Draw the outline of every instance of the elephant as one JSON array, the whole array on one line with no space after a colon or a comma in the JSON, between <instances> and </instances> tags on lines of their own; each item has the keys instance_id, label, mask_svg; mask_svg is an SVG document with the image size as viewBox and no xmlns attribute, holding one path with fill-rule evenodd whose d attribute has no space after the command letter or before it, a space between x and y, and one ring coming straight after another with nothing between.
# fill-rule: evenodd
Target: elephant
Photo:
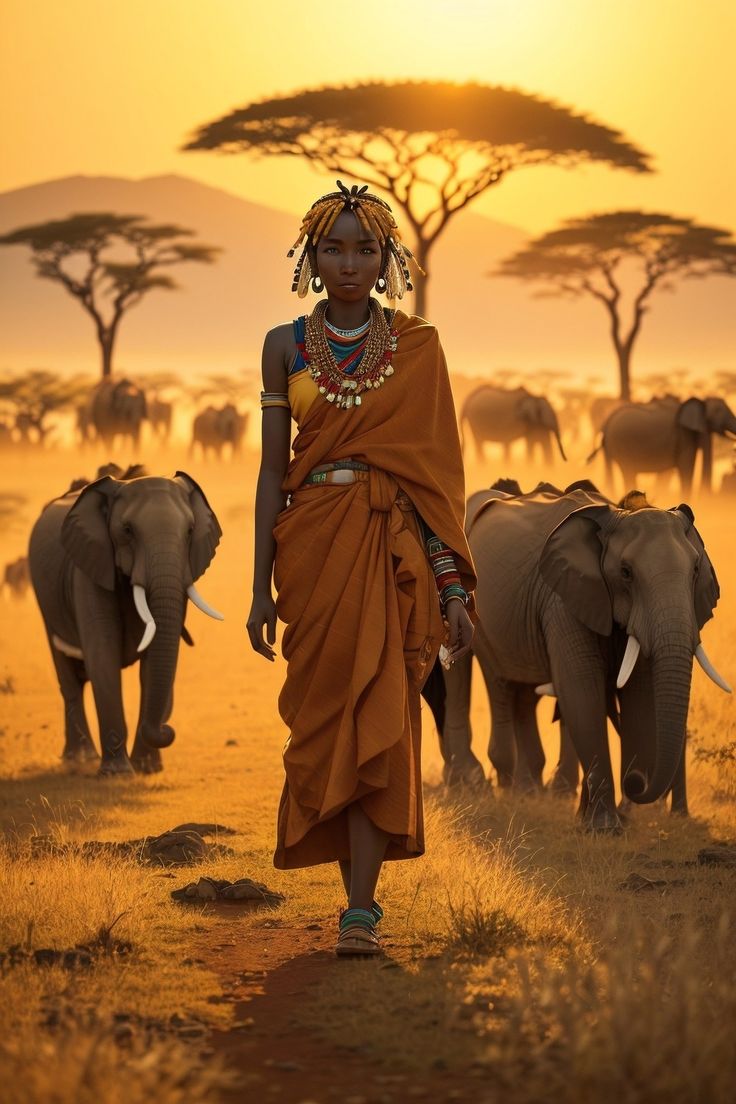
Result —
<instances>
[{"instance_id":1,"label":"elephant","mask_svg":"<svg viewBox=\"0 0 736 1104\"><path fill-rule=\"evenodd\" d=\"M695 463L698 451L703 454L701 490L710 490L712 477L712 434L736 436L736 416L722 397L710 396L703 399L692 397L682 400L671 394L645 403L626 403L611 413L603 426L601 443L587 459L591 460L602 448L606 461L609 482L612 482L612 467L614 463L620 468L626 487L634 486L640 473L663 473L678 469L683 495L691 494Z\"/></svg>"},{"instance_id":2,"label":"elephant","mask_svg":"<svg viewBox=\"0 0 736 1104\"><path fill-rule=\"evenodd\" d=\"M562 492L544 483L526 496L481 490L468 501L468 541L478 573L476 600L478 618L473 645L491 701L492 723L489 755L502 787L525 777L540 785L544 759L535 722L535 697L546 692L556 696L565 737L556 783L578 778L571 750L584 768L580 813L591 830L618 830L621 822L616 806L607 735L606 716L616 720L621 739L624 798L638 804L656 801L672 788L674 812L686 813L685 737L693 654L718 686L731 690L709 662L700 640L700 630L713 613L719 594L717 579L687 503L670 510L617 508L585 480ZM447 671L443 752L460 774L469 777L480 765L470 751L469 711L472 659L469 655Z\"/></svg>"},{"instance_id":3,"label":"elephant","mask_svg":"<svg viewBox=\"0 0 736 1104\"><path fill-rule=\"evenodd\" d=\"M550 464L552 460L552 437L556 440L562 459L566 458L561 440L557 416L547 398L531 394L524 386L511 390L484 384L475 390L466 398L461 410L460 419L461 437L464 451L464 423L467 423L475 443L477 460L482 463L484 441L503 443L506 460L510 458L510 446L516 439L525 438L527 445L527 456L531 461L535 446L540 445L545 463Z\"/></svg>"},{"instance_id":4,"label":"elephant","mask_svg":"<svg viewBox=\"0 0 736 1104\"><path fill-rule=\"evenodd\" d=\"M222 451L226 444L231 444L233 457L240 452L243 438L248 425L248 415L239 413L233 403L227 403L221 409L210 405L195 417L192 429L192 439L190 447L191 456L197 443L201 446L203 458L206 458L209 450L213 450L219 460L222 456Z\"/></svg>"},{"instance_id":5,"label":"elephant","mask_svg":"<svg viewBox=\"0 0 736 1104\"><path fill-rule=\"evenodd\" d=\"M168 441L171 432L172 414L172 403L161 400L155 395L148 403L148 417L155 436L164 442Z\"/></svg>"},{"instance_id":6,"label":"elephant","mask_svg":"<svg viewBox=\"0 0 736 1104\"><path fill-rule=\"evenodd\" d=\"M98 439L102 440L106 447L112 451L116 437L128 438L135 447L139 446L142 421L147 417L147 405L145 392L129 379L105 378L90 393L87 405L86 432L93 425ZM83 432L81 423L78 416L78 428Z\"/></svg>"},{"instance_id":7,"label":"elephant","mask_svg":"<svg viewBox=\"0 0 736 1104\"><path fill-rule=\"evenodd\" d=\"M38 518L30 536L29 557L31 580L40 607L64 705L65 741L62 759L82 761L97 758L83 707L83 687L88 680L92 686L99 724L101 751L100 774L115 775L162 770L161 750L173 742L175 731L168 723L173 705L173 687L180 637L192 643L184 626L187 598L212 617L223 619L199 594L194 584L211 562L221 535L220 525L199 485L183 471L170 478L144 476L127 482L108 475L50 502ZM140 659L141 700L132 752L129 759L119 671Z\"/></svg>"}]
</instances>

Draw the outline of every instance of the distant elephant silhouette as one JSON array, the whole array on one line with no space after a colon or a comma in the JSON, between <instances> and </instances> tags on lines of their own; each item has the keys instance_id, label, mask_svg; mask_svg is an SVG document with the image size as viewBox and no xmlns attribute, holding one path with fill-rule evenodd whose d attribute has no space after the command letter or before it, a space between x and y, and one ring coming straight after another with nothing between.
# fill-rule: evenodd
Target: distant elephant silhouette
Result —
<instances>
[{"instance_id":1,"label":"distant elephant silhouette","mask_svg":"<svg viewBox=\"0 0 736 1104\"><path fill-rule=\"evenodd\" d=\"M540 446L546 464L552 463L552 439L556 440L562 459L566 458L561 440L558 421L554 409L545 397L532 394L524 387L509 389L484 384L465 398L460 417L461 440L464 448L464 433L467 425L475 443L476 455L479 462L483 461L483 446L485 442L499 443L504 445L505 458L509 460L511 443L523 438L526 442L528 460L532 460L535 446Z\"/></svg>"},{"instance_id":2,"label":"distant elephant silhouette","mask_svg":"<svg viewBox=\"0 0 736 1104\"><path fill-rule=\"evenodd\" d=\"M162 441L168 441L171 432L172 416L172 403L161 400L155 395L148 403L148 418L155 436Z\"/></svg>"},{"instance_id":3,"label":"distant elephant silhouette","mask_svg":"<svg viewBox=\"0 0 736 1104\"><path fill-rule=\"evenodd\" d=\"M142 421L147 417L147 403L144 391L130 380L109 377L97 384L90 394L87 406L87 426L93 426L97 436L111 452L114 448L116 437L128 438L132 446L139 446Z\"/></svg>"},{"instance_id":4,"label":"distant elephant silhouette","mask_svg":"<svg viewBox=\"0 0 736 1104\"><path fill-rule=\"evenodd\" d=\"M613 465L617 466L622 474L624 488L635 486L639 474L678 471L683 494L689 494L692 488L694 468L698 452L703 456L701 489L710 491L712 478L712 434L736 436L736 416L722 397L714 396L702 398L692 397L682 400L668 394L645 403L626 403L612 412L604 423L601 443L587 459L591 461L600 450L604 452L609 482L613 482Z\"/></svg>"},{"instance_id":5,"label":"distant elephant silhouette","mask_svg":"<svg viewBox=\"0 0 736 1104\"><path fill-rule=\"evenodd\" d=\"M231 447L233 456L237 455L240 451L248 423L248 413L241 414L231 402L219 408L210 405L198 414L193 421L190 456L194 454L195 446L199 445L205 460L210 451L214 452L218 459L222 458L223 449L228 443Z\"/></svg>"}]
</instances>

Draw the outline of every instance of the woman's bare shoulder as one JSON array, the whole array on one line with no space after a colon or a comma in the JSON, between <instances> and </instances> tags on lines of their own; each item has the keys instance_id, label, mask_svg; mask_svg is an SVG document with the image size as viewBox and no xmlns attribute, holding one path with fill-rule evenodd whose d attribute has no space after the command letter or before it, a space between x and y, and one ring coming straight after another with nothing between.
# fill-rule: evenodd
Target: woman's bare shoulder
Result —
<instances>
[{"instance_id":1,"label":"woman's bare shoulder","mask_svg":"<svg viewBox=\"0 0 736 1104\"><path fill-rule=\"evenodd\" d=\"M294 346L293 329L293 324L290 322L276 325L267 331L264 341L264 349L286 349L289 345Z\"/></svg>"}]
</instances>

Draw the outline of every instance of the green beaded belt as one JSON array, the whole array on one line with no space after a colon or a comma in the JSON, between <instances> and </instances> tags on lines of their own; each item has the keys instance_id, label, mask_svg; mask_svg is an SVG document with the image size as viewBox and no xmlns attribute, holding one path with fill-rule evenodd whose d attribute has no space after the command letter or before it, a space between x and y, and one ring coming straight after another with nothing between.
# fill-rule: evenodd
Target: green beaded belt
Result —
<instances>
[{"instance_id":1,"label":"green beaded belt","mask_svg":"<svg viewBox=\"0 0 736 1104\"><path fill-rule=\"evenodd\" d=\"M337 482L332 475L333 472L340 471L347 471L365 473L370 472L370 466L362 462L348 459L320 466L324 470L314 471L310 472L303 482L302 486Z\"/></svg>"}]
</instances>

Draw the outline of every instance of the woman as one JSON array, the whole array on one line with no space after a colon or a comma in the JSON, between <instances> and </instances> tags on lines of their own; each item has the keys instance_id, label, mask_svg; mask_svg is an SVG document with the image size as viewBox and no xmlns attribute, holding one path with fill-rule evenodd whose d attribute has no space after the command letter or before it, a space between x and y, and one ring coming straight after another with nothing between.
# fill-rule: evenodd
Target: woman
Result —
<instances>
[{"instance_id":1,"label":"woman","mask_svg":"<svg viewBox=\"0 0 736 1104\"><path fill-rule=\"evenodd\" d=\"M263 445L256 497L254 587L247 627L254 650L273 662L277 615L286 625L282 642L288 669L278 708L290 731L284 753L286 779L279 812L275 866L291 868L338 861L349 902L340 917L337 954L377 954L380 949L375 928L383 913L373 896L383 861L418 856L424 851L420 762L420 692L446 639L448 664L466 653L471 645L474 571L463 531L464 503L463 469L449 378L436 330L423 319L381 308L372 291L400 298L411 286L408 249L402 244L389 206L364 187L348 189L338 181L339 190L322 197L309 209L290 255L304 242L291 287L303 298L309 288L327 293L310 315L268 331L263 348ZM290 456L290 415L299 428ZM278 597L275 604L271 592L272 572Z\"/></svg>"}]
</instances>

